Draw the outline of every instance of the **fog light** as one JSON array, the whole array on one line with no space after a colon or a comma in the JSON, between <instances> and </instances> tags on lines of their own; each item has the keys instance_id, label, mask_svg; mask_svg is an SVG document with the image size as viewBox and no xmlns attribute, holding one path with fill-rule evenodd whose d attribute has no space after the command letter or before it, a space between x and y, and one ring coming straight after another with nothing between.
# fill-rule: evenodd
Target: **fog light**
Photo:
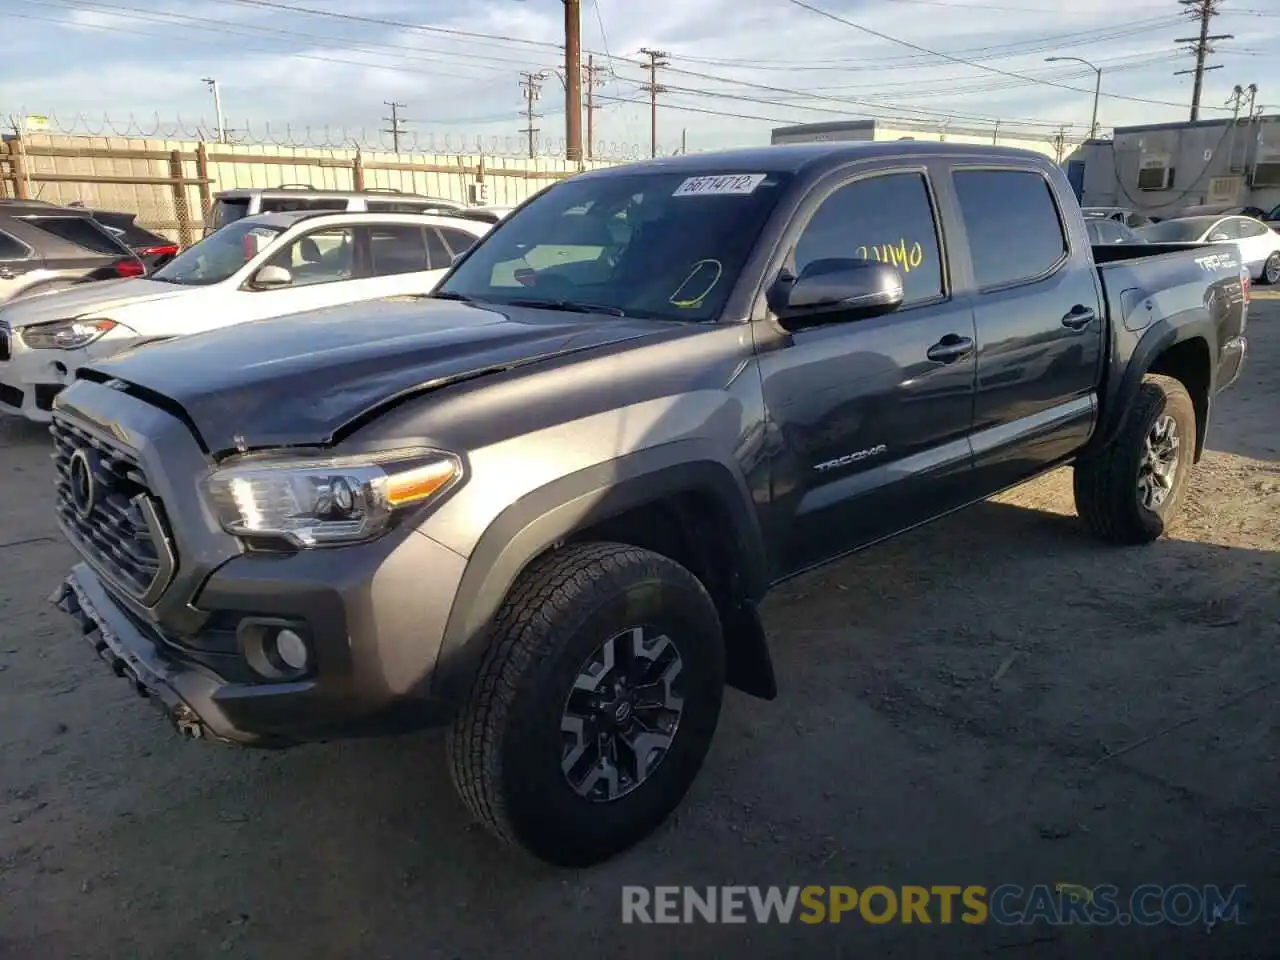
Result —
<instances>
[{"instance_id":1,"label":"fog light","mask_svg":"<svg viewBox=\"0 0 1280 960\"><path fill-rule=\"evenodd\" d=\"M308 650L303 638L291 629L282 629L275 634L274 643L276 653L282 663L289 668L296 671L302 671L307 667L309 656Z\"/></svg>"}]
</instances>

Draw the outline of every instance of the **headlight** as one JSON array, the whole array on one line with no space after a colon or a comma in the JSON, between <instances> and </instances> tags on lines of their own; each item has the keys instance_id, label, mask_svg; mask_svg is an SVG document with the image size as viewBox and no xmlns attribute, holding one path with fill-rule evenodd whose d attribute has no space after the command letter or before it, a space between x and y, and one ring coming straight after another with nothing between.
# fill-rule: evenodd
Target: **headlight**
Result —
<instances>
[{"instance_id":1,"label":"headlight","mask_svg":"<svg viewBox=\"0 0 1280 960\"><path fill-rule=\"evenodd\" d=\"M299 548L346 544L374 539L389 528L398 510L425 502L448 488L463 473L460 461L451 454L433 450L407 449L344 457L246 461L216 471L203 481L205 497L224 530L240 538L280 538Z\"/></svg>"},{"instance_id":2,"label":"headlight","mask_svg":"<svg viewBox=\"0 0 1280 960\"><path fill-rule=\"evenodd\" d=\"M108 319L91 319L73 320L58 321L26 327L21 330L21 336L25 345L34 349L78 349L93 343L118 325L115 321Z\"/></svg>"}]
</instances>

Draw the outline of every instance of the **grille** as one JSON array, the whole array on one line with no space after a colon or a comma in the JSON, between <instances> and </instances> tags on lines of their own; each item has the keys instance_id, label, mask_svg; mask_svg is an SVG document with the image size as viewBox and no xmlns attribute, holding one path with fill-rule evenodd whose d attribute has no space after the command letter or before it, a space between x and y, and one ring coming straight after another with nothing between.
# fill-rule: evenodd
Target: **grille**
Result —
<instances>
[{"instance_id":1,"label":"grille","mask_svg":"<svg viewBox=\"0 0 1280 960\"><path fill-rule=\"evenodd\" d=\"M163 589L172 570L171 554L162 529L159 512L151 498L147 481L135 455L122 446L104 440L72 424L60 416L55 416L50 430L54 441L53 459L56 467L56 513L63 531L88 560L137 599L149 600L148 594ZM83 516L73 497L72 459L80 449L87 453L96 492L88 516Z\"/></svg>"}]
</instances>

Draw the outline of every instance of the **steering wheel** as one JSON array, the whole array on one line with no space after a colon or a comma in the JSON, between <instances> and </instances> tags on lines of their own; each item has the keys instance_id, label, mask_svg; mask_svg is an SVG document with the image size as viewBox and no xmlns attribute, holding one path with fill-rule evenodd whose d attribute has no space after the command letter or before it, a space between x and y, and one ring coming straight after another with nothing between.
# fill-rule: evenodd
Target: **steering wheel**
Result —
<instances>
[{"instance_id":1,"label":"steering wheel","mask_svg":"<svg viewBox=\"0 0 1280 960\"><path fill-rule=\"evenodd\" d=\"M572 299L576 290L575 285L563 275L549 272L545 272L537 275L534 285L529 288L532 293L552 299Z\"/></svg>"}]
</instances>

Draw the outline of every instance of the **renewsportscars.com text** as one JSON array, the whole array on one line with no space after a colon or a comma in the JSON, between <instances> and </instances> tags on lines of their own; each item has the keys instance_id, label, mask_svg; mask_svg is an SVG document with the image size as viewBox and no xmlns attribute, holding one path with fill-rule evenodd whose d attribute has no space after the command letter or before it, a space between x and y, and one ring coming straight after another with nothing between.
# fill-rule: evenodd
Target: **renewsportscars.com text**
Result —
<instances>
[{"instance_id":1,"label":"renewsportscars.com text","mask_svg":"<svg viewBox=\"0 0 1280 960\"><path fill-rule=\"evenodd\" d=\"M991 888L978 885L890 886L725 886L721 887L631 886L622 887L622 922L627 923L800 923L815 924L848 922L920 924L1081 925L1155 925L1165 923L1181 926L1242 922L1247 890L1241 885L1224 891L1215 886L1142 884L1124 896L1116 885L1087 886L1070 883L1024 887L1010 883Z\"/></svg>"}]
</instances>

